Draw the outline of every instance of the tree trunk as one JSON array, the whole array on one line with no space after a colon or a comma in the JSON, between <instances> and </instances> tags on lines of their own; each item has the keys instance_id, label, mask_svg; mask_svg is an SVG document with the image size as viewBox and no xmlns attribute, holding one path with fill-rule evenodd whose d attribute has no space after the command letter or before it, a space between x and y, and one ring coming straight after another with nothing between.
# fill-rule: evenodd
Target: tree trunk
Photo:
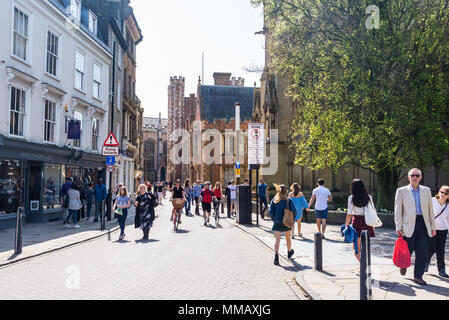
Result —
<instances>
[{"instance_id":1,"label":"tree trunk","mask_svg":"<svg viewBox=\"0 0 449 320\"><path fill-rule=\"evenodd\" d=\"M400 170L397 170L389 168L386 168L378 173L377 186L377 206L376 204L377 209L386 209L390 211L394 211L394 203L395 193L398 186Z\"/></svg>"}]
</instances>

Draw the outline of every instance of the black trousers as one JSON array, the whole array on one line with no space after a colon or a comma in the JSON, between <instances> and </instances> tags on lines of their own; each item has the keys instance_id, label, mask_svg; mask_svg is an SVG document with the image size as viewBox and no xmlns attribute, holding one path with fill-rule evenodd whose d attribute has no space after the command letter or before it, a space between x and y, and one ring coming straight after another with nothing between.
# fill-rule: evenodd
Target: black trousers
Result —
<instances>
[{"instance_id":1,"label":"black trousers","mask_svg":"<svg viewBox=\"0 0 449 320\"><path fill-rule=\"evenodd\" d=\"M434 253L436 253L437 262L438 268L439 271L445 268L445 260L444 262L445 256L445 245L447 237L448 231L449 230L437 230L436 232L436 236L431 238L428 240L427 253L427 263L431 264L430 263L431 259Z\"/></svg>"},{"instance_id":2,"label":"black trousers","mask_svg":"<svg viewBox=\"0 0 449 320\"><path fill-rule=\"evenodd\" d=\"M227 197L227 215L230 219L231 215L231 202L230 197Z\"/></svg>"},{"instance_id":3,"label":"black trousers","mask_svg":"<svg viewBox=\"0 0 449 320\"><path fill-rule=\"evenodd\" d=\"M429 238L423 217L417 214L416 219L415 228L414 232L410 238L402 237L406 240L411 256L414 251L415 254L414 278L418 279L422 279L424 272L426 263L427 253L427 243Z\"/></svg>"},{"instance_id":4,"label":"black trousers","mask_svg":"<svg viewBox=\"0 0 449 320\"><path fill-rule=\"evenodd\" d=\"M260 213L262 220L264 217L264 213L266 210L268 206L267 202L267 198L265 197L260 197L259 199L260 203L259 201L260 207Z\"/></svg>"}]
</instances>

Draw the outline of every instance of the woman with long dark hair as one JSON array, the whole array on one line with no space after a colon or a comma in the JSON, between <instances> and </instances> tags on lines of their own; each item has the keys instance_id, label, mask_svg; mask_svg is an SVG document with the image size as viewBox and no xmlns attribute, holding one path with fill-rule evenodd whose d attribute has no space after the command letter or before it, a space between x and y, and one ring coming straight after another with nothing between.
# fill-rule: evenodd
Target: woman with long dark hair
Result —
<instances>
[{"instance_id":1,"label":"woman with long dark hair","mask_svg":"<svg viewBox=\"0 0 449 320\"><path fill-rule=\"evenodd\" d=\"M362 231L367 230L370 236L371 237L375 237L374 228L369 226L365 223L365 208L369 202L372 202L372 197L368 193L366 189L364 184L361 179L353 179L350 186L350 195L348 199L348 210L345 225L346 228L351 222L353 227L357 232L359 236L358 239L358 248L362 247L361 246L361 236ZM354 248L354 254L360 263L360 250L356 254Z\"/></svg>"}]
</instances>

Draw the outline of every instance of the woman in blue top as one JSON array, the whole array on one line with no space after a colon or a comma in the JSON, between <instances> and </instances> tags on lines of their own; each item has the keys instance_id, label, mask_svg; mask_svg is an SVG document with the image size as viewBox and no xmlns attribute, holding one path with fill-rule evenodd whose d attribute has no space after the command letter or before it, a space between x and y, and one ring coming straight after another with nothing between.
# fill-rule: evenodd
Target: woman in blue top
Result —
<instances>
[{"instance_id":1,"label":"woman in blue top","mask_svg":"<svg viewBox=\"0 0 449 320\"><path fill-rule=\"evenodd\" d=\"M128 208L129 208L131 204L131 200L128 194L127 188L123 185L120 189L119 195L117 196L116 201L114 207L114 211L115 213L116 209L121 209L122 213L122 214L117 213L118 221L120 228L121 232L120 235L119 240L123 240L125 236L124 229L125 231L125 224L128 213Z\"/></svg>"},{"instance_id":2,"label":"woman in blue top","mask_svg":"<svg viewBox=\"0 0 449 320\"><path fill-rule=\"evenodd\" d=\"M298 236L302 237L301 228L301 222L303 214L303 210L307 208L308 208L308 204L302 192L300 192L300 188L299 184L295 182L291 185L290 190L293 191L289 194L289 198L291 199L295 206L296 210L294 219L297 223L298 231ZM294 227L295 223L293 223L292 230L292 239L294 239Z\"/></svg>"},{"instance_id":3,"label":"woman in blue top","mask_svg":"<svg viewBox=\"0 0 449 320\"><path fill-rule=\"evenodd\" d=\"M288 254L288 258L290 259L294 253L294 251L291 247L291 229L287 227L282 223L284 215L284 211L288 203L288 208L295 213L296 211L294 203L288 199L287 194L287 190L285 185L281 185L273 184L275 186L277 193L273 199L270 204L269 213L274 223L272 230L274 231L276 239L275 246L275 257L274 264L279 266L279 258L278 254L282 232L285 232L285 236L287 244Z\"/></svg>"}]
</instances>

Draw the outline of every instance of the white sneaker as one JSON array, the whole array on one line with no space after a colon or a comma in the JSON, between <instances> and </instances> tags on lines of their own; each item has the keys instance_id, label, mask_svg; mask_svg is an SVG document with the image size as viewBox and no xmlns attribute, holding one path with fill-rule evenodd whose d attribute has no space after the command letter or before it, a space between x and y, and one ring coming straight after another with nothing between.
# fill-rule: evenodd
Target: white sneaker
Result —
<instances>
[{"instance_id":1,"label":"white sneaker","mask_svg":"<svg viewBox=\"0 0 449 320\"><path fill-rule=\"evenodd\" d=\"M67 228L71 228L70 224L67 223L63 225L65 226L63 227Z\"/></svg>"},{"instance_id":2,"label":"white sneaker","mask_svg":"<svg viewBox=\"0 0 449 320\"><path fill-rule=\"evenodd\" d=\"M81 227L77 224L72 227L74 228L79 228Z\"/></svg>"}]
</instances>

